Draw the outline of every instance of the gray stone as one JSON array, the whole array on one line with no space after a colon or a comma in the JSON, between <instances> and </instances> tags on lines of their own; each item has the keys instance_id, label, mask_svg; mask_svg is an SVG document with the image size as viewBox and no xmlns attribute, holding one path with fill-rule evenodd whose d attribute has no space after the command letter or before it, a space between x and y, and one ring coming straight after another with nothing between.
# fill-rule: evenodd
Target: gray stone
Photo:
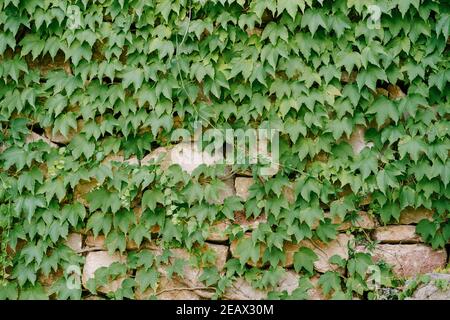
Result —
<instances>
[{"instance_id":1,"label":"gray stone","mask_svg":"<svg viewBox=\"0 0 450 320\"><path fill-rule=\"evenodd\" d=\"M87 283L89 279L94 278L95 272L98 269L102 267L108 267L115 262L126 263L126 256L115 253L111 255L106 251L98 251L94 252L90 252L87 254L85 263L83 268L82 279L82 283L85 288L87 288ZM104 293L113 292L120 288L123 280L126 278L120 277L99 288L98 287L98 291Z\"/></svg>"},{"instance_id":2,"label":"gray stone","mask_svg":"<svg viewBox=\"0 0 450 320\"><path fill-rule=\"evenodd\" d=\"M415 231L416 227L412 225L390 225L388 226L380 227L375 229L372 236L374 240L376 240L382 243L417 243L421 242L421 238Z\"/></svg>"},{"instance_id":3,"label":"gray stone","mask_svg":"<svg viewBox=\"0 0 450 320\"><path fill-rule=\"evenodd\" d=\"M417 288L413 294L409 299L412 300L450 300L450 274L435 273L426 274L430 277L430 282L426 284L422 284ZM440 287L436 284L441 282Z\"/></svg>"}]
</instances>

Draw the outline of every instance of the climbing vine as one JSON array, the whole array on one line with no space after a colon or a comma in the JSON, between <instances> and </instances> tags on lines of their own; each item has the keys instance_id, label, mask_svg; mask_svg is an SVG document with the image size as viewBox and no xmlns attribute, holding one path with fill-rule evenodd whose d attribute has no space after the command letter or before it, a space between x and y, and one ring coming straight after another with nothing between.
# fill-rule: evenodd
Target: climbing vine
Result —
<instances>
[{"instance_id":1,"label":"climbing vine","mask_svg":"<svg viewBox=\"0 0 450 320\"><path fill-rule=\"evenodd\" d=\"M152 0L44 1L0 0L0 299L59 298L79 299L95 293L109 281L126 278L109 298L132 298L149 290L152 298L160 296L161 266L169 266L164 278L182 274L186 264L201 266L200 282L219 299L237 277L243 277L258 289L270 289L269 299L307 299L318 256L312 248L302 247L294 253L292 267L300 277L297 289L290 293L273 289L286 271L286 243L316 242L327 243L338 237L340 224L355 221L361 209L384 224L397 222L406 207L431 209L433 218L417 223L417 233L434 248L443 248L450 240L450 116L450 63L449 59L450 5L447 1L419 0ZM191 175L175 165L163 169L158 160L144 163L142 159L160 147L172 147L171 134L180 127L194 133L194 123L201 120L205 127L243 129L268 125L280 131L279 171L271 177L257 177L256 166L199 166ZM364 229L354 227L346 233L358 234L347 258L336 256L329 260L334 269L318 275L322 294L331 298L380 298L380 288L396 286L389 267L354 248L367 242ZM85 257L67 246L65 241L72 232L105 237L105 249L111 254L129 252L125 260L97 270L95 278L88 281L85 288L67 285L74 273L66 272L69 267L83 269ZM220 271L215 264L215 252L203 248L211 225L224 220L234 221L236 211L243 212L248 220L265 215L268 220L247 233L236 221L226 230L230 240L238 241L235 254ZM250 172L254 179L246 201L236 196L217 201L224 188L223 177L231 172L238 175ZM355 149L350 142L352 134L362 128L364 145ZM183 248L192 253L192 260L174 258L172 249ZM295 197L290 202L284 192L289 185ZM161 251L150 250L144 243L157 243ZM377 22L373 13L373 4L380 10ZM48 276L56 279L50 286L44 283ZM130 240L137 248L128 249Z\"/></svg>"}]
</instances>

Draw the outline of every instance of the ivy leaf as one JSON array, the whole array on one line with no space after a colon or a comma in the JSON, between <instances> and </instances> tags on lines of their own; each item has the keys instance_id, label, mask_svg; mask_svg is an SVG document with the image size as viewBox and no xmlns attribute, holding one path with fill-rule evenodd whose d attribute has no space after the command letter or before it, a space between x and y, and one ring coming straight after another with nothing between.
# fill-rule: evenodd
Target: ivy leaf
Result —
<instances>
[{"instance_id":1,"label":"ivy leaf","mask_svg":"<svg viewBox=\"0 0 450 320\"><path fill-rule=\"evenodd\" d=\"M318 260L318 256L317 255L314 251L306 247L301 247L294 255L294 268L296 272L300 272L304 268L309 274L313 274L314 264L314 262Z\"/></svg>"},{"instance_id":2,"label":"ivy leaf","mask_svg":"<svg viewBox=\"0 0 450 320\"><path fill-rule=\"evenodd\" d=\"M322 288L324 294L327 295L331 293L333 291L337 292L342 291L341 284L341 279L339 273L330 271L327 271L327 272L320 276L320 278L318 282L319 284Z\"/></svg>"},{"instance_id":3,"label":"ivy leaf","mask_svg":"<svg viewBox=\"0 0 450 320\"><path fill-rule=\"evenodd\" d=\"M140 89L142 85L144 78L144 73L143 69L130 67L126 69L125 69L122 74L122 86L125 90L127 88L132 84L133 84L135 92L136 93L138 89Z\"/></svg>"},{"instance_id":4,"label":"ivy leaf","mask_svg":"<svg viewBox=\"0 0 450 320\"><path fill-rule=\"evenodd\" d=\"M153 211L155 210L157 203L162 203L163 197L163 193L159 190L156 189L152 190L146 190L143 195L142 198L142 210L144 210L148 208Z\"/></svg>"},{"instance_id":5,"label":"ivy leaf","mask_svg":"<svg viewBox=\"0 0 450 320\"><path fill-rule=\"evenodd\" d=\"M380 96L370 107L367 112L369 114L375 114L376 120L379 128L383 125L388 118L394 120L395 123L397 123L399 119L399 112L396 107L393 101L389 100L384 96Z\"/></svg>"},{"instance_id":6,"label":"ivy leaf","mask_svg":"<svg viewBox=\"0 0 450 320\"><path fill-rule=\"evenodd\" d=\"M427 149L426 150L426 145L422 139L418 137L414 137L406 136L406 137L400 140L398 144L398 151L400 156L400 160L404 158L407 153L416 164L419 159L419 155L422 153L426 153Z\"/></svg>"},{"instance_id":7,"label":"ivy leaf","mask_svg":"<svg viewBox=\"0 0 450 320\"><path fill-rule=\"evenodd\" d=\"M222 211L227 218L233 220L234 218L234 212L238 211L242 211L244 208L240 198L236 196L231 196L233 197L229 197L224 200L223 210Z\"/></svg>"},{"instance_id":8,"label":"ivy leaf","mask_svg":"<svg viewBox=\"0 0 450 320\"><path fill-rule=\"evenodd\" d=\"M151 287L154 291L157 287L159 278L159 272L152 268L148 269L139 269L136 273L135 279L139 286L139 289L142 294L148 287Z\"/></svg>"}]
</instances>

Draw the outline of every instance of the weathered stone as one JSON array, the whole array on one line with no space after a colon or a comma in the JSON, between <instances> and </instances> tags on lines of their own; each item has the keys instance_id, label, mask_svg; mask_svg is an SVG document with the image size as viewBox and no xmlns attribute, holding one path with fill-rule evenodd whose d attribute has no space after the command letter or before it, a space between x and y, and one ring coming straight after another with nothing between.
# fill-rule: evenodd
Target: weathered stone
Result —
<instances>
[{"instance_id":1,"label":"weathered stone","mask_svg":"<svg viewBox=\"0 0 450 320\"><path fill-rule=\"evenodd\" d=\"M158 147L146 156L141 160L141 165L147 165L158 160L159 160L163 161L167 155L168 153L168 149L164 147Z\"/></svg>"},{"instance_id":2,"label":"weathered stone","mask_svg":"<svg viewBox=\"0 0 450 320\"><path fill-rule=\"evenodd\" d=\"M87 288L87 283L89 279L94 278L95 272L98 269L102 267L107 267L116 262L126 263L126 257L122 255L115 253L111 255L106 251L97 251L95 252L90 252L87 254L85 264L83 269L82 278L82 283L85 288ZM125 278L121 277L114 280L104 286L101 286L98 290L99 292L106 293L115 291L121 287L122 282Z\"/></svg>"},{"instance_id":3,"label":"weathered stone","mask_svg":"<svg viewBox=\"0 0 450 320\"><path fill-rule=\"evenodd\" d=\"M223 181L224 185L221 188L217 195L217 199L211 199L211 204L223 204L225 199L227 198L235 195L235 192L234 179L231 178Z\"/></svg>"},{"instance_id":4,"label":"weathered stone","mask_svg":"<svg viewBox=\"0 0 450 320\"><path fill-rule=\"evenodd\" d=\"M318 275L314 275L310 280L310 281L313 286L312 288L308 290L308 294L309 296L308 300L327 300L330 298L326 296L325 296L320 285L319 284L320 276Z\"/></svg>"},{"instance_id":5,"label":"weathered stone","mask_svg":"<svg viewBox=\"0 0 450 320\"><path fill-rule=\"evenodd\" d=\"M292 267L294 262L294 254L302 247L307 247L314 251L318 257L318 260L314 262L314 268L319 272L323 273L329 271L338 270L336 266L332 265L327 261L334 255L338 255L344 259L348 259L348 243L353 239L353 235L338 234L337 238L326 244L320 241L304 240L298 244L286 242L283 247L283 251L285 254L285 261L283 265L285 267ZM262 257L266 249L265 245L261 243L260 246L260 258L256 263L252 260L247 261L248 265L256 267L263 267ZM236 239L231 242L230 250L233 257L238 258L241 256L237 252L237 247L241 239ZM251 237L251 233L247 233L243 236L247 239Z\"/></svg>"},{"instance_id":6,"label":"weathered stone","mask_svg":"<svg viewBox=\"0 0 450 320\"><path fill-rule=\"evenodd\" d=\"M255 218L251 217L250 218L246 218L245 213L241 211L236 211L234 215L234 219L233 223L241 226L243 229L248 230L253 230L257 228L261 223L266 223L267 221L267 217L264 213Z\"/></svg>"},{"instance_id":7,"label":"weathered stone","mask_svg":"<svg viewBox=\"0 0 450 320\"><path fill-rule=\"evenodd\" d=\"M71 128L70 128L68 133L66 137L61 133L59 131L54 133L51 127L49 127L45 128L45 134L48 139L54 143L63 144L65 145L70 143L75 135L80 131L82 130L85 121L79 120L77 122L77 129Z\"/></svg>"},{"instance_id":8,"label":"weathered stone","mask_svg":"<svg viewBox=\"0 0 450 320\"><path fill-rule=\"evenodd\" d=\"M249 282L242 277L237 278L231 286L227 288L224 294L223 298L229 300L261 300L266 299L269 292L271 291L278 292L282 292L286 291L288 294L292 294L293 291L298 288L299 281L300 275L291 270L287 270L280 278L277 284L274 288L264 290L260 289L253 288L250 282Z\"/></svg>"},{"instance_id":9,"label":"weathered stone","mask_svg":"<svg viewBox=\"0 0 450 320\"><path fill-rule=\"evenodd\" d=\"M333 219L333 223L340 224L338 228L339 231L342 231L350 229L351 227L355 227L368 230L376 228L378 224L377 220L366 212L364 211L359 211L357 220L353 223L349 221L342 223L342 221L338 218Z\"/></svg>"},{"instance_id":10,"label":"weathered stone","mask_svg":"<svg viewBox=\"0 0 450 320\"><path fill-rule=\"evenodd\" d=\"M176 296L191 300L194 299L210 299L215 291L205 287L205 285L199 279L203 272L202 268L194 267L189 263L192 257L187 250L175 248L176 249L171 249L173 256L169 259L170 261L169 265L159 265L158 270L161 274L161 281L158 290L159 294L156 296L160 299L172 299ZM228 247L226 246L215 244L207 243L199 250L213 250L216 257L214 265L215 265L220 273L223 270L228 256ZM173 263L175 259L182 259L186 261L183 272L183 278L176 274L169 280L168 273L168 266ZM162 249L157 246L151 246L149 247L157 255L162 254ZM138 298L144 298L155 293L148 290ZM176 293L174 288L179 289L180 293Z\"/></svg>"},{"instance_id":11,"label":"weathered stone","mask_svg":"<svg viewBox=\"0 0 450 320\"><path fill-rule=\"evenodd\" d=\"M87 194L93 190L98 184L96 180L94 179L89 180L91 181L83 181L79 183L75 186L74 193L74 200L82 204L86 207L90 206L86 198Z\"/></svg>"},{"instance_id":12,"label":"weathered stone","mask_svg":"<svg viewBox=\"0 0 450 320\"><path fill-rule=\"evenodd\" d=\"M393 100L397 100L402 98L406 96L399 86L395 85L389 84L387 89L389 94L389 98Z\"/></svg>"},{"instance_id":13,"label":"weathered stone","mask_svg":"<svg viewBox=\"0 0 450 320\"><path fill-rule=\"evenodd\" d=\"M38 280L41 285L48 288L49 287L50 287L63 276L63 272L62 269L59 269L55 272L50 272L47 276L41 273L39 273Z\"/></svg>"},{"instance_id":14,"label":"weathered stone","mask_svg":"<svg viewBox=\"0 0 450 320\"><path fill-rule=\"evenodd\" d=\"M416 224L422 220L423 219L433 220L432 219L433 213L434 212L430 210L422 207L417 209L416 209L409 207L401 211L400 216L399 223L402 224Z\"/></svg>"},{"instance_id":15,"label":"weathered stone","mask_svg":"<svg viewBox=\"0 0 450 320\"><path fill-rule=\"evenodd\" d=\"M419 285L419 286L408 300L450 300L450 274L436 273L427 274L431 280L428 283ZM441 282L442 284L438 286L437 283Z\"/></svg>"},{"instance_id":16,"label":"weathered stone","mask_svg":"<svg viewBox=\"0 0 450 320\"><path fill-rule=\"evenodd\" d=\"M367 212L363 211L359 211L358 214L357 220L353 222L351 221L347 221L343 222L342 219L336 216L333 218L329 212L324 212L324 217L331 219L333 224L337 224L339 225L337 229L339 231L344 231L349 229L353 227L364 229L369 229L367 230L373 229L379 225L376 219L368 214ZM312 227L312 229L317 229L321 221L317 221Z\"/></svg>"},{"instance_id":17,"label":"weathered stone","mask_svg":"<svg viewBox=\"0 0 450 320\"><path fill-rule=\"evenodd\" d=\"M333 240L326 244L320 241L303 240L300 244L301 246L305 246L309 248L315 252L318 257L318 260L314 262L314 267L318 272L323 273L330 271L339 271L338 267L334 265L329 263L329 259L334 255L337 255L344 259L348 259L348 248L349 242L354 239L353 235L342 234L338 234L335 240Z\"/></svg>"},{"instance_id":18,"label":"weathered stone","mask_svg":"<svg viewBox=\"0 0 450 320\"><path fill-rule=\"evenodd\" d=\"M249 187L254 184L254 182L253 178L240 177L236 177L235 180L235 185L236 195L242 198L244 201L248 199L249 195Z\"/></svg>"},{"instance_id":19,"label":"weathered stone","mask_svg":"<svg viewBox=\"0 0 450 320\"><path fill-rule=\"evenodd\" d=\"M98 235L95 238L93 234L89 234L86 236L85 243L85 244L87 247L94 248L101 250L105 250L106 249L105 240L105 236L103 235Z\"/></svg>"},{"instance_id":20,"label":"weathered stone","mask_svg":"<svg viewBox=\"0 0 450 320\"><path fill-rule=\"evenodd\" d=\"M281 292L286 291L290 296L294 290L298 288L299 283L300 275L295 272L291 270L287 270L282 276L278 282L276 288L275 286L274 291Z\"/></svg>"},{"instance_id":21,"label":"weathered stone","mask_svg":"<svg viewBox=\"0 0 450 320\"><path fill-rule=\"evenodd\" d=\"M350 137L347 141L352 147L355 154L359 154L365 147L370 148L374 147L372 142L366 143L364 136L365 136L365 128L361 126L356 126Z\"/></svg>"},{"instance_id":22,"label":"weathered stone","mask_svg":"<svg viewBox=\"0 0 450 320\"><path fill-rule=\"evenodd\" d=\"M205 151L200 149L197 143L183 142L176 145L170 150L169 159L170 166L172 164L176 164L180 165L183 170L189 173L191 173L198 167L203 164L208 166L223 162L223 155L221 154L212 155Z\"/></svg>"},{"instance_id":23,"label":"weathered stone","mask_svg":"<svg viewBox=\"0 0 450 320\"><path fill-rule=\"evenodd\" d=\"M78 233L70 233L67 238L65 242L65 246L66 245L76 252L80 252L82 249L82 244L83 238L82 240L82 235Z\"/></svg>"},{"instance_id":24,"label":"weathered stone","mask_svg":"<svg viewBox=\"0 0 450 320\"><path fill-rule=\"evenodd\" d=\"M209 227L208 230L208 234L206 240L209 241L227 241L228 237L227 230L231 224L229 220L223 220L216 222Z\"/></svg>"},{"instance_id":25,"label":"weathered stone","mask_svg":"<svg viewBox=\"0 0 450 320\"><path fill-rule=\"evenodd\" d=\"M217 267L218 271L222 271L224 269L227 259L229 250L228 246L222 245L217 244L207 243L204 248L203 250L213 250L215 254L216 257L215 262L215 266Z\"/></svg>"},{"instance_id":26,"label":"weathered stone","mask_svg":"<svg viewBox=\"0 0 450 320\"><path fill-rule=\"evenodd\" d=\"M201 290L193 290L190 288L185 286L185 284L175 279L169 279L164 276L159 278L158 284L158 289L156 292L150 288L145 291L142 294L139 289L135 290L135 298L138 300L145 300L149 299L155 295L158 300L200 300L204 294L197 294L197 292L201 292Z\"/></svg>"},{"instance_id":27,"label":"weathered stone","mask_svg":"<svg viewBox=\"0 0 450 320\"><path fill-rule=\"evenodd\" d=\"M295 203L296 199L296 197L294 187L292 184L288 184L290 185L283 186L282 191L282 196L287 200L289 204L291 204Z\"/></svg>"},{"instance_id":28,"label":"weathered stone","mask_svg":"<svg viewBox=\"0 0 450 320\"><path fill-rule=\"evenodd\" d=\"M421 244L378 244L372 252L372 255L375 261L384 261L392 266L395 275L402 278L407 278L430 272L436 269L445 267L447 260L447 254L445 249L435 250L428 246ZM355 249L362 252L367 252L366 248L360 246Z\"/></svg>"},{"instance_id":29,"label":"weathered stone","mask_svg":"<svg viewBox=\"0 0 450 320\"><path fill-rule=\"evenodd\" d=\"M238 277L233 283L230 287L226 289L222 299L229 300L261 300L267 298L267 291L262 290L253 288L251 284L246 280L242 277Z\"/></svg>"},{"instance_id":30,"label":"weathered stone","mask_svg":"<svg viewBox=\"0 0 450 320\"><path fill-rule=\"evenodd\" d=\"M380 227L374 230L373 235L373 239L381 242L382 243L416 243L421 242L421 238L415 231L415 226L411 225L390 225L388 226Z\"/></svg>"},{"instance_id":31,"label":"weathered stone","mask_svg":"<svg viewBox=\"0 0 450 320\"><path fill-rule=\"evenodd\" d=\"M43 141L49 145L51 147L57 148L58 146L58 145L54 143L49 139L34 132L31 132L26 138L26 143L30 143L42 140Z\"/></svg>"},{"instance_id":32,"label":"weathered stone","mask_svg":"<svg viewBox=\"0 0 450 320\"><path fill-rule=\"evenodd\" d=\"M105 241L106 240L104 235L97 235L97 237L94 237L93 234L89 233L86 237L85 241L85 245L91 249L92 250L107 250L107 249ZM137 250L141 247L139 246L138 246L136 242L128 238L126 240L126 249L129 250ZM144 247L144 244L141 244L142 247Z\"/></svg>"}]
</instances>

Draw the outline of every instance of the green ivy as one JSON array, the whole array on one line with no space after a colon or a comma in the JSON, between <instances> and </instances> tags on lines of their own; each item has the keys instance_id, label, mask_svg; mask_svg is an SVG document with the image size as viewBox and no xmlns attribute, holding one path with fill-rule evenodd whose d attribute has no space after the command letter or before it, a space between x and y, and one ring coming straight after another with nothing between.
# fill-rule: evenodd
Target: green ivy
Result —
<instances>
[{"instance_id":1,"label":"green ivy","mask_svg":"<svg viewBox=\"0 0 450 320\"><path fill-rule=\"evenodd\" d=\"M234 218L234 211L245 210L247 217L267 216L268 222L260 225L239 247L240 258L227 261L225 276L219 275L208 253L196 253L204 270L200 280L216 289L218 299L236 276L244 276L256 286L272 288L284 271L278 264L286 259L282 244L314 238L328 243L339 232L325 212L346 221L361 209L371 212L384 223L399 221L401 209L424 207L434 211L433 221L423 220L417 226L417 232L435 248L446 246L450 238L450 95L450 62L449 58L450 6L446 0L376 0L380 13L380 28L372 27L368 0L95 0L0 0L0 265L0 299L80 298L87 293L67 288L65 284L70 275L66 274L48 290L39 280L71 265L82 267L85 259L63 244L69 232L88 232L105 236L108 252L125 252L128 239L139 245L153 239L150 229L160 227L156 239L164 248L183 247L193 251L205 241L207 227L217 221ZM122 162L104 163L106 157L119 154L140 159L159 146L171 146L170 136L177 127L192 130L197 119L217 128L253 128L267 123L280 130L280 170L273 178L256 179L246 203L235 196L218 205L215 200L221 189L220 170L200 167L191 176L175 165L164 171L156 164L141 165ZM110 298L134 298L134 291L158 288L158 265L167 263L170 252L154 258L149 251L142 250L129 254L127 263L98 270L96 279L88 283L91 294L109 280L132 274ZM367 284L367 269L375 265L368 254L356 253L345 261L333 260L337 266L348 269L347 275L330 271L319 276L323 293L337 299L364 296L375 290ZM294 270L303 276L293 294L271 292L270 298L306 299L317 254L304 247L294 255ZM365 140L373 146L356 154L346 140L359 127L366 127ZM41 140L27 141L31 132L61 137L54 147ZM77 197L76 187L83 184L95 185L83 204ZM262 245L266 248L262 258L269 268L251 268L245 265L248 260L258 261ZM290 183L295 187L295 201L289 204L281 188ZM170 274L182 274L183 262L173 263ZM231 238L242 238L245 232L233 225ZM138 205L143 211L139 222L132 209ZM369 205L359 205L369 194L373 198ZM231 172L240 172L243 168L234 165Z\"/></svg>"}]
</instances>

